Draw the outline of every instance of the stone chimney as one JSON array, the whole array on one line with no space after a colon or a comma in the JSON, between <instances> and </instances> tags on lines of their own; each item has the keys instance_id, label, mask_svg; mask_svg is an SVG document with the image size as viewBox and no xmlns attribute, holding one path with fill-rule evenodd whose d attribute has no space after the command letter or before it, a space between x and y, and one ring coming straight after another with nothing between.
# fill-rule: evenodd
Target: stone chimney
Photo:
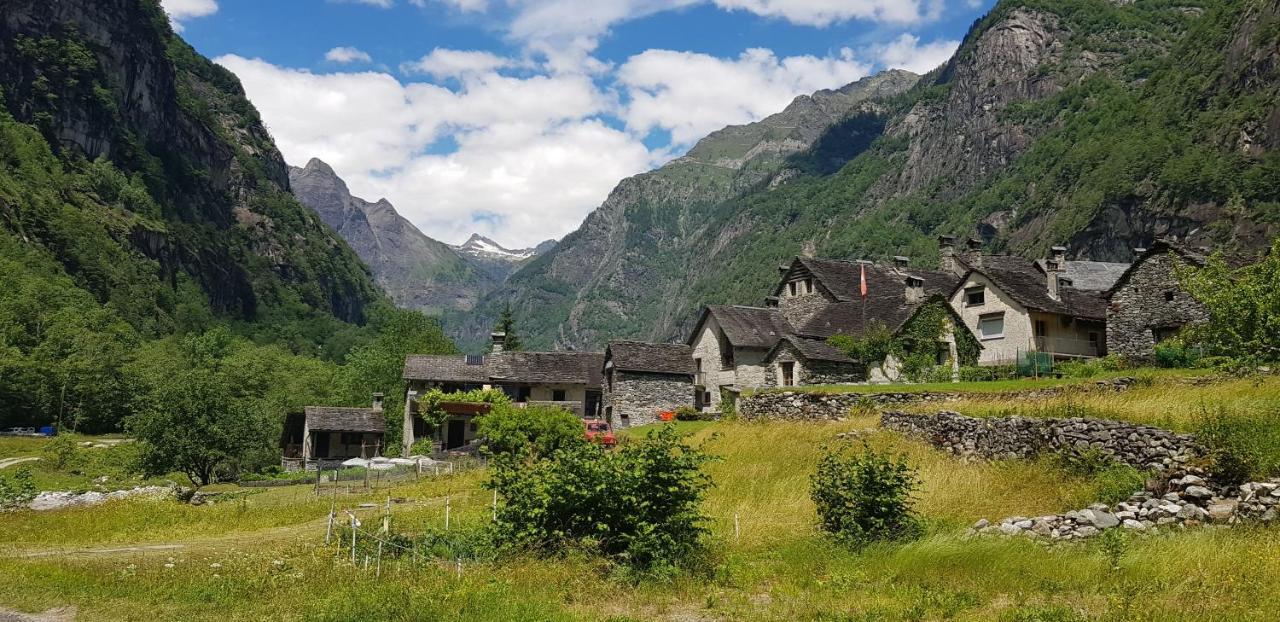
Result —
<instances>
[{"instance_id":1,"label":"stone chimney","mask_svg":"<svg viewBox=\"0 0 1280 622\"><path fill-rule=\"evenodd\" d=\"M939 251L941 259L941 266L942 270L954 273L960 275L963 271L955 260L955 237L947 235L938 237Z\"/></svg>"},{"instance_id":2,"label":"stone chimney","mask_svg":"<svg viewBox=\"0 0 1280 622\"><path fill-rule=\"evenodd\" d=\"M1066 253L1066 247L1060 246L1055 246L1051 248L1051 258L1045 261L1047 283L1047 287L1050 297L1056 300L1060 299L1061 274L1065 271Z\"/></svg>"},{"instance_id":3,"label":"stone chimney","mask_svg":"<svg viewBox=\"0 0 1280 622\"><path fill-rule=\"evenodd\" d=\"M506 332L491 332L492 353L496 354L504 351L505 346Z\"/></svg>"},{"instance_id":4,"label":"stone chimney","mask_svg":"<svg viewBox=\"0 0 1280 622\"><path fill-rule=\"evenodd\" d=\"M372 410L380 412L383 411L384 405L384 393L378 392L373 394L372 399Z\"/></svg>"},{"instance_id":5,"label":"stone chimney","mask_svg":"<svg viewBox=\"0 0 1280 622\"><path fill-rule=\"evenodd\" d=\"M924 301L926 297L923 278L913 276L907 276L905 282L905 295L907 303L911 305L918 304Z\"/></svg>"},{"instance_id":6,"label":"stone chimney","mask_svg":"<svg viewBox=\"0 0 1280 622\"><path fill-rule=\"evenodd\" d=\"M972 268L982 268L982 252L983 242L975 238L969 238L966 242L966 248L961 259Z\"/></svg>"}]
</instances>

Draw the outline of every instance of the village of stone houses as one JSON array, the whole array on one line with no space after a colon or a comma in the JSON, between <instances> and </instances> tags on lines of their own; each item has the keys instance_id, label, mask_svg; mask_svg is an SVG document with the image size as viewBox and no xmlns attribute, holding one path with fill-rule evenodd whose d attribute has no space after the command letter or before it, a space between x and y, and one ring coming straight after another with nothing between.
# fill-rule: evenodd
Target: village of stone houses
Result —
<instances>
[{"instance_id":1,"label":"village of stone houses","mask_svg":"<svg viewBox=\"0 0 1280 622\"><path fill-rule=\"evenodd\" d=\"M436 622L1280 622L1280 0L0 0L0 622Z\"/></svg>"}]
</instances>

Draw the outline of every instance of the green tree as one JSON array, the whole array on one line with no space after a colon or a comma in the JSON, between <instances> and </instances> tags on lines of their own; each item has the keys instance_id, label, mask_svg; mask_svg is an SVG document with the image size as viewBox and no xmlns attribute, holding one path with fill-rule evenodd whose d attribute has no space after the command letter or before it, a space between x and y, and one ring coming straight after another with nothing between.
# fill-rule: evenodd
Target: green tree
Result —
<instances>
[{"instance_id":1,"label":"green tree","mask_svg":"<svg viewBox=\"0 0 1280 622\"><path fill-rule=\"evenodd\" d=\"M1186 267L1179 274L1182 286L1209 311L1207 323L1189 329L1189 340L1204 347L1208 354L1264 363L1280 361L1280 239L1276 239L1267 257L1259 262L1242 268L1234 269L1219 255L1210 257L1202 268Z\"/></svg>"},{"instance_id":2,"label":"green tree","mask_svg":"<svg viewBox=\"0 0 1280 622\"><path fill-rule=\"evenodd\" d=\"M231 388L218 375L194 368L174 374L147 396L139 412L129 417L127 429L143 444L142 465L147 475L156 476L172 472L182 472L197 486L208 485L220 477L237 474L251 458L271 452L270 437L263 433L268 427L262 417L244 401L233 397Z\"/></svg>"},{"instance_id":3,"label":"green tree","mask_svg":"<svg viewBox=\"0 0 1280 622\"><path fill-rule=\"evenodd\" d=\"M503 333L505 335L504 339L503 348L506 351L522 351L523 345L518 335L516 327L516 323L510 303L508 302L501 313L499 319L494 328L495 332Z\"/></svg>"}]
</instances>

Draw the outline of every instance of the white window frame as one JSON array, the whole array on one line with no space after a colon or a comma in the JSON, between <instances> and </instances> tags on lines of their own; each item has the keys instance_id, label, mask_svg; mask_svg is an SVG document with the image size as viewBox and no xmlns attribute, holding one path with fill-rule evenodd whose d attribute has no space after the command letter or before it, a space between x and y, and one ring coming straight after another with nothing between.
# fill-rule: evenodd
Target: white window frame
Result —
<instances>
[{"instance_id":1,"label":"white window frame","mask_svg":"<svg viewBox=\"0 0 1280 622\"><path fill-rule=\"evenodd\" d=\"M984 314L978 317L977 330L980 340L985 341L1003 339L1005 336L1005 313L1003 312ZM983 329L983 323L989 320L1000 320L1000 330L999 334L987 335Z\"/></svg>"},{"instance_id":2,"label":"white window frame","mask_svg":"<svg viewBox=\"0 0 1280 622\"><path fill-rule=\"evenodd\" d=\"M976 286L968 287L964 289L964 303L966 307L975 307L984 306L987 287L980 285ZM973 303L971 298L973 294L982 294L982 301L977 303Z\"/></svg>"}]
</instances>

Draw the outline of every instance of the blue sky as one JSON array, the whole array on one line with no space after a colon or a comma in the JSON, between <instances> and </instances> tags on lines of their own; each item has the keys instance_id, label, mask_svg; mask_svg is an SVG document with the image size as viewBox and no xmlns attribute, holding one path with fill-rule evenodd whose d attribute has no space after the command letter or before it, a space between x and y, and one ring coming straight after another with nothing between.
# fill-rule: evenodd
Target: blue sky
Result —
<instances>
[{"instance_id":1,"label":"blue sky","mask_svg":"<svg viewBox=\"0 0 1280 622\"><path fill-rule=\"evenodd\" d=\"M428 235L457 244L475 230L514 248L565 235L604 200L618 181L680 155L702 136L725 125L751 122L780 110L797 95L844 84L889 67L923 72L946 60L973 21L988 11L991 0L162 0L181 33L196 49L238 73L289 163L300 166L313 156L329 162L357 195L372 200L385 197Z\"/></svg>"}]
</instances>

